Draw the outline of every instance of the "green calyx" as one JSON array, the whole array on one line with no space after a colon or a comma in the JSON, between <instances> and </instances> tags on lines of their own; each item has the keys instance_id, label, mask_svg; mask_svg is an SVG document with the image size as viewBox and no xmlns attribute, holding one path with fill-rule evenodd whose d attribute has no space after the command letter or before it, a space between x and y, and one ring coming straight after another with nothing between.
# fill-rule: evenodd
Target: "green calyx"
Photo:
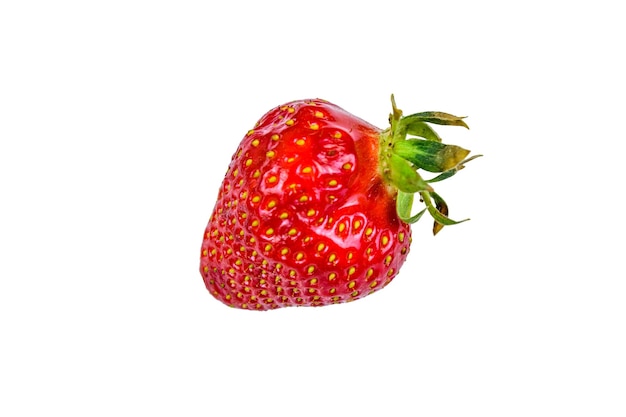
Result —
<instances>
[{"instance_id":1,"label":"green calyx","mask_svg":"<svg viewBox=\"0 0 626 417\"><path fill-rule=\"evenodd\" d=\"M454 221L448 217L448 206L443 198L435 192L430 184L450 178L464 168L464 164L482 155L468 156L470 151L454 145L446 145L429 124L435 124L468 127L462 118L441 112L423 112L403 117L402 112L396 106L393 94L391 98L393 110L389 118L391 126L380 134L380 157L382 174L386 181L398 190L396 204L399 217L404 221L411 224L419 220L426 211L434 220L433 234L437 234L444 226L456 224L469 220ZM424 203L425 208L412 216L414 197L418 193L420 201ZM439 174L430 179L423 179L418 170Z\"/></svg>"}]
</instances>

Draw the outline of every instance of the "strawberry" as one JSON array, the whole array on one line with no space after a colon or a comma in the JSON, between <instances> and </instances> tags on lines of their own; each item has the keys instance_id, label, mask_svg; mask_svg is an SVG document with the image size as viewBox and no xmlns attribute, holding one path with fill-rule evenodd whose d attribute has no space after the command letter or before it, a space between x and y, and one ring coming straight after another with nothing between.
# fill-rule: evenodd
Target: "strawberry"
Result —
<instances>
[{"instance_id":1,"label":"strawberry","mask_svg":"<svg viewBox=\"0 0 626 417\"><path fill-rule=\"evenodd\" d=\"M321 306L356 300L383 288L394 279L407 257L412 239L410 225L427 212L435 219L434 234L445 225L458 223L447 217L448 206L429 184L450 177L463 167L469 151L453 145L444 145L429 123L466 126L462 118L439 112L426 112L404 117L392 97L393 111L390 117L391 128L382 130L358 118L332 103L319 99L294 101L275 108L263 116L245 136L233 156L218 194L216 205L206 228L201 249L200 270L207 288L214 297L232 307L253 310L265 310L291 306ZM427 207L411 217L414 192ZM441 174L427 181L418 173L418 169Z\"/></svg>"}]
</instances>

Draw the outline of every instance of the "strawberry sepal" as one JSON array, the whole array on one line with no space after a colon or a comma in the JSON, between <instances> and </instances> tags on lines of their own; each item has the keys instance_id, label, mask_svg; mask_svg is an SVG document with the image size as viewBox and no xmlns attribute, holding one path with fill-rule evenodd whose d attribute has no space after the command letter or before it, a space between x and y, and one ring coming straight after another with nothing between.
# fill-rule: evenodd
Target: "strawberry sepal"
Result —
<instances>
[{"instance_id":1,"label":"strawberry sepal","mask_svg":"<svg viewBox=\"0 0 626 417\"><path fill-rule=\"evenodd\" d=\"M480 156L476 155L468 158L470 151L455 145L444 144L439 136L428 123L469 128L461 117L442 112L422 112L403 117L402 111L397 108L392 94L392 112L389 118L391 127L380 133L380 165L383 176L390 185L398 190L396 209L400 219L408 224L416 223L427 210L435 222L432 233L437 234L444 226L457 224L467 220L455 221L448 217L448 206L441 196L437 194L429 184L450 178L464 168L464 164ZM426 207L415 215L411 215L415 192L420 194L420 200ZM429 180L424 180L418 171L421 170L441 174Z\"/></svg>"}]
</instances>

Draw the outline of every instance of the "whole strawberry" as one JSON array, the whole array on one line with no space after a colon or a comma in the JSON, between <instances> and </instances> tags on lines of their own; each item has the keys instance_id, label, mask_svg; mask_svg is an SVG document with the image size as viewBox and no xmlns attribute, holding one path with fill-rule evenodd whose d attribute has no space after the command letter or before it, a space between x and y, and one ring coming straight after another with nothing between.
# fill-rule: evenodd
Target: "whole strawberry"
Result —
<instances>
[{"instance_id":1,"label":"whole strawberry","mask_svg":"<svg viewBox=\"0 0 626 417\"><path fill-rule=\"evenodd\" d=\"M207 288L214 297L232 307L253 310L265 310L291 306L320 306L356 300L383 288L392 281L405 261L411 244L411 225L427 210L435 220L434 234L445 225L459 223L447 218L447 205L429 184L450 177L462 168L469 151L458 147L444 144L428 123L466 126L462 118L439 112L426 112L403 117L392 98L393 112L390 116L391 127L386 130L379 129L326 101L318 99L294 101L275 108L263 116L245 136L234 154L220 189L215 207L205 231L201 252L200 270ZM414 192L426 206L420 213L410 216ZM420 168L440 175L426 181L417 173Z\"/></svg>"}]
</instances>

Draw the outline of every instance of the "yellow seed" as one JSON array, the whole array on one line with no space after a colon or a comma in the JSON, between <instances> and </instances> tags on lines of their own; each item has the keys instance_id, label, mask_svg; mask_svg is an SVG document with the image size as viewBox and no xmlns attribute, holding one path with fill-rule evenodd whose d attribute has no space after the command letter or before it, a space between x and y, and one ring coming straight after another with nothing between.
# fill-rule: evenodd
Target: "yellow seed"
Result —
<instances>
[{"instance_id":1,"label":"yellow seed","mask_svg":"<svg viewBox=\"0 0 626 417\"><path fill-rule=\"evenodd\" d=\"M328 277L329 281L330 281L334 280L337 276L337 274L333 272L334 273L330 273Z\"/></svg>"},{"instance_id":2,"label":"yellow seed","mask_svg":"<svg viewBox=\"0 0 626 417\"><path fill-rule=\"evenodd\" d=\"M256 170L253 174L253 178L257 178L261 175L260 170Z\"/></svg>"},{"instance_id":3,"label":"yellow seed","mask_svg":"<svg viewBox=\"0 0 626 417\"><path fill-rule=\"evenodd\" d=\"M370 288L373 288L377 286L378 284L378 282L377 281L373 281L370 285Z\"/></svg>"},{"instance_id":4,"label":"yellow seed","mask_svg":"<svg viewBox=\"0 0 626 417\"><path fill-rule=\"evenodd\" d=\"M273 134L271 137L271 139L275 141L279 140L279 135L277 134Z\"/></svg>"},{"instance_id":5,"label":"yellow seed","mask_svg":"<svg viewBox=\"0 0 626 417\"><path fill-rule=\"evenodd\" d=\"M309 209L307 212L307 216L310 217L314 216L316 212L314 209Z\"/></svg>"},{"instance_id":6,"label":"yellow seed","mask_svg":"<svg viewBox=\"0 0 626 417\"><path fill-rule=\"evenodd\" d=\"M307 142L303 139L299 139L296 141L296 145L301 146L305 146L303 145Z\"/></svg>"},{"instance_id":7,"label":"yellow seed","mask_svg":"<svg viewBox=\"0 0 626 417\"><path fill-rule=\"evenodd\" d=\"M297 233L297 230L295 228L291 228L288 232L288 235L293 236Z\"/></svg>"},{"instance_id":8,"label":"yellow seed","mask_svg":"<svg viewBox=\"0 0 626 417\"><path fill-rule=\"evenodd\" d=\"M352 164L350 163L346 163L343 165L343 169L348 170L350 170L352 168Z\"/></svg>"},{"instance_id":9,"label":"yellow seed","mask_svg":"<svg viewBox=\"0 0 626 417\"><path fill-rule=\"evenodd\" d=\"M257 147L259 145L260 141L258 139L254 139L251 143L252 146Z\"/></svg>"},{"instance_id":10,"label":"yellow seed","mask_svg":"<svg viewBox=\"0 0 626 417\"><path fill-rule=\"evenodd\" d=\"M385 265L389 266L389 264L390 264L392 260L392 256L390 255L388 255L385 259Z\"/></svg>"},{"instance_id":11,"label":"yellow seed","mask_svg":"<svg viewBox=\"0 0 626 417\"><path fill-rule=\"evenodd\" d=\"M295 270L292 270L289 272L289 276L293 278L297 275L296 271ZM295 281L291 281L292 285L295 285Z\"/></svg>"},{"instance_id":12,"label":"yellow seed","mask_svg":"<svg viewBox=\"0 0 626 417\"><path fill-rule=\"evenodd\" d=\"M281 253L283 256L287 254L289 251L289 249L287 248L283 248L281 251Z\"/></svg>"},{"instance_id":13,"label":"yellow seed","mask_svg":"<svg viewBox=\"0 0 626 417\"><path fill-rule=\"evenodd\" d=\"M300 202L304 202L308 201L309 197L308 199L308 196L304 195L302 196L301 196L299 200Z\"/></svg>"},{"instance_id":14,"label":"yellow seed","mask_svg":"<svg viewBox=\"0 0 626 417\"><path fill-rule=\"evenodd\" d=\"M404 242L405 234L402 232L401 231L398 235L398 238L401 243Z\"/></svg>"},{"instance_id":15,"label":"yellow seed","mask_svg":"<svg viewBox=\"0 0 626 417\"><path fill-rule=\"evenodd\" d=\"M331 254L328 259L329 262L332 263L336 260L336 256L335 254Z\"/></svg>"},{"instance_id":16,"label":"yellow seed","mask_svg":"<svg viewBox=\"0 0 626 417\"><path fill-rule=\"evenodd\" d=\"M308 174L312 172L312 168L310 167L306 167L302 169L302 173Z\"/></svg>"},{"instance_id":17,"label":"yellow seed","mask_svg":"<svg viewBox=\"0 0 626 417\"><path fill-rule=\"evenodd\" d=\"M338 228L339 232L343 232L345 229L346 228L345 223L340 223Z\"/></svg>"},{"instance_id":18,"label":"yellow seed","mask_svg":"<svg viewBox=\"0 0 626 417\"><path fill-rule=\"evenodd\" d=\"M310 274L311 274L315 271L315 267L313 266L309 266L307 269L307 273Z\"/></svg>"},{"instance_id":19,"label":"yellow seed","mask_svg":"<svg viewBox=\"0 0 626 417\"><path fill-rule=\"evenodd\" d=\"M337 289L334 288L330 289L329 293L332 294L333 294L337 291L335 290Z\"/></svg>"},{"instance_id":20,"label":"yellow seed","mask_svg":"<svg viewBox=\"0 0 626 417\"><path fill-rule=\"evenodd\" d=\"M308 291L310 293L315 293L316 291L315 289L311 288L309 288Z\"/></svg>"},{"instance_id":21,"label":"yellow seed","mask_svg":"<svg viewBox=\"0 0 626 417\"><path fill-rule=\"evenodd\" d=\"M267 183L276 183L277 181L277 177L275 176L270 176L267 181L269 182Z\"/></svg>"},{"instance_id":22,"label":"yellow seed","mask_svg":"<svg viewBox=\"0 0 626 417\"><path fill-rule=\"evenodd\" d=\"M310 281L310 285L316 285L318 281L316 278L312 278Z\"/></svg>"},{"instance_id":23,"label":"yellow seed","mask_svg":"<svg viewBox=\"0 0 626 417\"><path fill-rule=\"evenodd\" d=\"M230 300L232 298L230 294L228 294L225 298L228 300Z\"/></svg>"},{"instance_id":24,"label":"yellow seed","mask_svg":"<svg viewBox=\"0 0 626 417\"><path fill-rule=\"evenodd\" d=\"M355 220L353 226L355 230L358 230L359 229L361 225L361 221L359 220Z\"/></svg>"},{"instance_id":25,"label":"yellow seed","mask_svg":"<svg viewBox=\"0 0 626 417\"><path fill-rule=\"evenodd\" d=\"M247 134L249 136L253 134L254 132L254 130L252 129L248 131Z\"/></svg>"},{"instance_id":26,"label":"yellow seed","mask_svg":"<svg viewBox=\"0 0 626 417\"><path fill-rule=\"evenodd\" d=\"M321 252L325 247L325 244L324 243L320 243L319 245L318 243L317 250Z\"/></svg>"},{"instance_id":27,"label":"yellow seed","mask_svg":"<svg viewBox=\"0 0 626 417\"><path fill-rule=\"evenodd\" d=\"M266 296L268 294L266 290L262 290L260 294L263 296Z\"/></svg>"},{"instance_id":28,"label":"yellow seed","mask_svg":"<svg viewBox=\"0 0 626 417\"><path fill-rule=\"evenodd\" d=\"M319 118L323 118L324 116L324 114L320 111L316 111L315 113L315 117Z\"/></svg>"},{"instance_id":29,"label":"yellow seed","mask_svg":"<svg viewBox=\"0 0 626 417\"><path fill-rule=\"evenodd\" d=\"M235 169L232 174L234 176L232 177L237 177L238 173L239 173L238 169Z\"/></svg>"},{"instance_id":30,"label":"yellow seed","mask_svg":"<svg viewBox=\"0 0 626 417\"><path fill-rule=\"evenodd\" d=\"M296 260L299 261L303 259L304 258L304 254L302 252L298 252L296 255Z\"/></svg>"},{"instance_id":31,"label":"yellow seed","mask_svg":"<svg viewBox=\"0 0 626 417\"><path fill-rule=\"evenodd\" d=\"M354 290L351 294L351 297L356 297L359 293L359 292L355 290L355 292Z\"/></svg>"},{"instance_id":32,"label":"yellow seed","mask_svg":"<svg viewBox=\"0 0 626 417\"><path fill-rule=\"evenodd\" d=\"M355 281L351 281L348 285L348 288L351 289L355 287L356 283Z\"/></svg>"},{"instance_id":33,"label":"yellow seed","mask_svg":"<svg viewBox=\"0 0 626 417\"><path fill-rule=\"evenodd\" d=\"M373 232L373 229L369 227L368 227L365 232L366 236L370 236Z\"/></svg>"},{"instance_id":34,"label":"yellow seed","mask_svg":"<svg viewBox=\"0 0 626 417\"><path fill-rule=\"evenodd\" d=\"M259 224L259 220L256 220L256 219L252 221L251 226L253 227L257 227Z\"/></svg>"},{"instance_id":35,"label":"yellow seed","mask_svg":"<svg viewBox=\"0 0 626 417\"><path fill-rule=\"evenodd\" d=\"M296 110L292 107L288 107L287 109L288 113L294 113L295 111Z\"/></svg>"},{"instance_id":36,"label":"yellow seed","mask_svg":"<svg viewBox=\"0 0 626 417\"><path fill-rule=\"evenodd\" d=\"M289 126L293 126L295 122L293 119L290 119L286 121L286 125Z\"/></svg>"},{"instance_id":37,"label":"yellow seed","mask_svg":"<svg viewBox=\"0 0 626 417\"><path fill-rule=\"evenodd\" d=\"M284 212L280 214L279 218L285 220L283 219L287 219L289 216L287 212Z\"/></svg>"},{"instance_id":38,"label":"yellow seed","mask_svg":"<svg viewBox=\"0 0 626 417\"><path fill-rule=\"evenodd\" d=\"M388 271L387 276L391 277L393 274L394 273L394 269L393 268Z\"/></svg>"},{"instance_id":39,"label":"yellow seed","mask_svg":"<svg viewBox=\"0 0 626 417\"><path fill-rule=\"evenodd\" d=\"M335 131L334 138L338 139L342 137L342 133L338 131L336 133Z\"/></svg>"},{"instance_id":40,"label":"yellow seed","mask_svg":"<svg viewBox=\"0 0 626 417\"><path fill-rule=\"evenodd\" d=\"M274 157L276 153L274 152L276 151L271 150L266 153L266 155L269 159L270 158Z\"/></svg>"},{"instance_id":41,"label":"yellow seed","mask_svg":"<svg viewBox=\"0 0 626 417\"><path fill-rule=\"evenodd\" d=\"M267 206L267 207L271 209L271 208L275 207L277 203L275 203L277 202L273 200L269 202Z\"/></svg>"},{"instance_id":42,"label":"yellow seed","mask_svg":"<svg viewBox=\"0 0 626 417\"><path fill-rule=\"evenodd\" d=\"M349 276L354 274L356 270L357 269L353 266L349 268L348 273Z\"/></svg>"},{"instance_id":43,"label":"yellow seed","mask_svg":"<svg viewBox=\"0 0 626 417\"><path fill-rule=\"evenodd\" d=\"M270 244L266 244L264 248L265 252L267 252L271 251L272 247Z\"/></svg>"},{"instance_id":44,"label":"yellow seed","mask_svg":"<svg viewBox=\"0 0 626 417\"><path fill-rule=\"evenodd\" d=\"M371 267L366 273L366 278L369 278L373 275L374 271Z\"/></svg>"},{"instance_id":45,"label":"yellow seed","mask_svg":"<svg viewBox=\"0 0 626 417\"><path fill-rule=\"evenodd\" d=\"M265 234L269 236L274 234L274 230L272 228L268 228L265 233Z\"/></svg>"},{"instance_id":46,"label":"yellow seed","mask_svg":"<svg viewBox=\"0 0 626 417\"><path fill-rule=\"evenodd\" d=\"M261 199L260 196L256 196L252 198L252 202L254 203L258 203L260 200Z\"/></svg>"},{"instance_id":47,"label":"yellow seed","mask_svg":"<svg viewBox=\"0 0 626 417\"><path fill-rule=\"evenodd\" d=\"M386 236L383 236L381 240L382 245L385 246L388 244L389 240L390 239Z\"/></svg>"},{"instance_id":48,"label":"yellow seed","mask_svg":"<svg viewBox=\"0 0 626 417\"><path fill-rule=\"evenodd\" d=\"M334 180L330 180L328 184L328 185L332 187L337 186L338 182L337 181L333 179Z\"/></svg>"},{"instance_id":49,"label":"yellow seed","mask_svg":"<svg viewBox=\"0 0 626 417\"><path fill-rule=\"evenodd\" d=\"M314 122L315 123L310 123L309 127L310 127L311 130L317 130L319 129L319 125L318 124Z\"/></svg>"}]
</instances>

